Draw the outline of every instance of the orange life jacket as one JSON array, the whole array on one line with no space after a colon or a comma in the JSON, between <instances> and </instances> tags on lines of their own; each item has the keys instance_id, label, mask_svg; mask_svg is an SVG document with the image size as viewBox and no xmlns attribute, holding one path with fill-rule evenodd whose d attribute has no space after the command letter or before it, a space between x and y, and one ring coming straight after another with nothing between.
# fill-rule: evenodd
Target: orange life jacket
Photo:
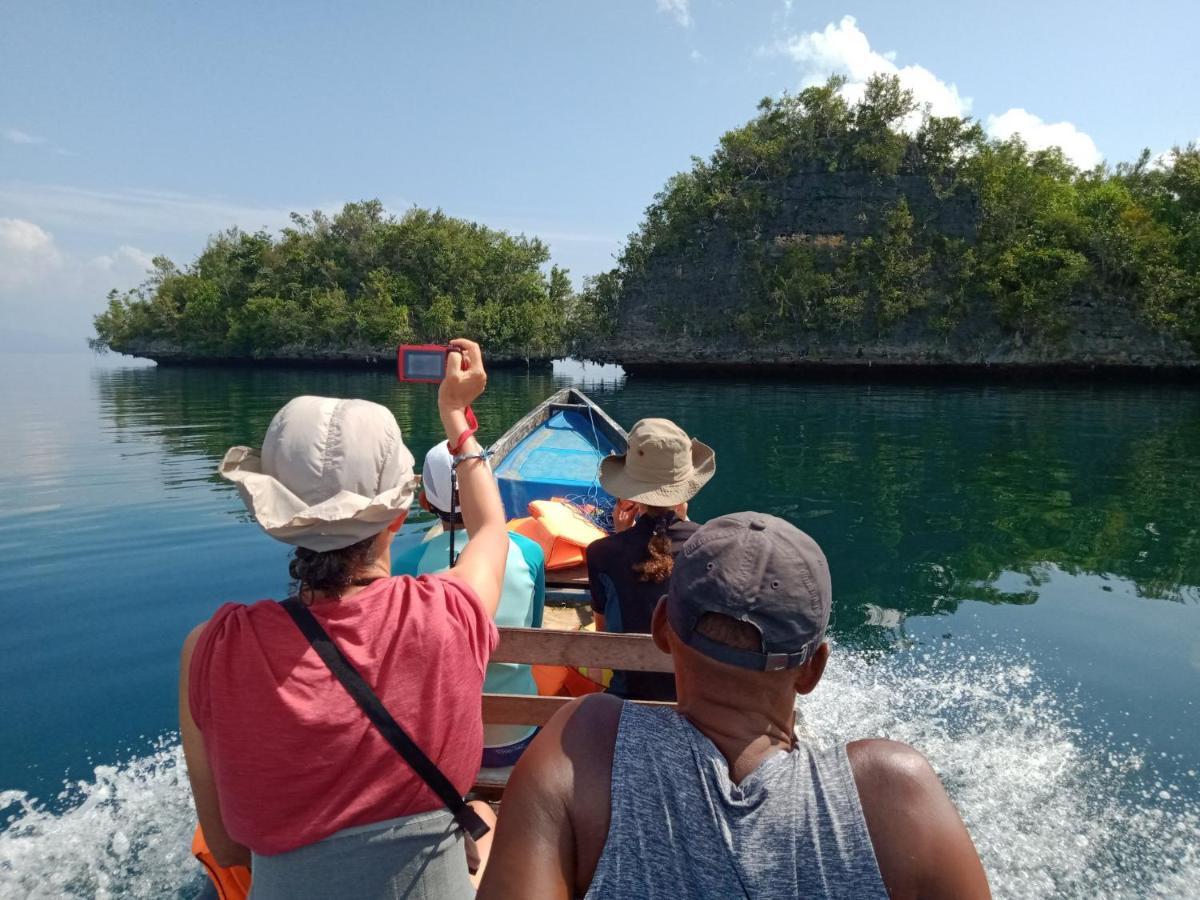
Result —
<instances>
[{"instance_id":1,"label":"orange life jacket","mask_svg":"<svg viewBox=\"0 0 1200 900\"><path fill-rule=\"evenodd\" d=\"M576 567L583 564L585 557L585 548L594 541L605 536L605 532L597 526L570 503L560 498L545 501L533 501L528 505L529 517L516 519L508 524L509 529L533 540L542 547L547 571Z\"/></svg>"},{"instance_id":2,"label":"orange life jacket","mask_svg":"<svg viewBox=\"0 0 1200 900\"><path fill-rule=\"evenodd\" d=\"M197 824L192 843L191 852L203 865L214 885L221 900L246 900L251 886L251 876L250 869L241 865L226 867L219 865L208 846L201 827Z\"/></svg>"}]
</instances>

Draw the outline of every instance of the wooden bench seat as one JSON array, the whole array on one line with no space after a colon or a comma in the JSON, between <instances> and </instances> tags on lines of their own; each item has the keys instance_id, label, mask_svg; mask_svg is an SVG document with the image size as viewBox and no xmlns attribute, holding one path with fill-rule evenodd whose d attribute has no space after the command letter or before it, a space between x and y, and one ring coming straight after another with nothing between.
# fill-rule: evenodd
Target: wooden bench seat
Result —
<instances>
[{"instance_id":1,"label":"wooden bench seat","mask_svg":"<svg viewBox=\"0 0 1200 900\"><path fill-rule=\"evenodd\" d=\"M500 642L491 657L491 662L618 669L649 672L673 672L673 658L658 649L649 636L544 629L500 628ZM493 694L483 693L483 720L485 724L544 726L556 712L571 701L572 697ZM490 800L499 799L512 768L481 769L474 792Z\"/></svg>"}]
</instances>

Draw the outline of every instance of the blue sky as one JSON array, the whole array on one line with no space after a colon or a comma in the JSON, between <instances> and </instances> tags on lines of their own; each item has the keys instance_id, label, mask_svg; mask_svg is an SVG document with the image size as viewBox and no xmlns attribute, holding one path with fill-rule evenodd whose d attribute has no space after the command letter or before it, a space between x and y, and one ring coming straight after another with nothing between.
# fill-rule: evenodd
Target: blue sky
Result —
<instances>
[{"instance_id":1,"label":"blue sky","mask_svg":"<svg viewBox=\"0 0 1200 900\"><path fill-rule=\"evenodd\" d=\"M292 209L333 208L348 200L378 197L394 212L416 203L543 238L576 279L605 269L655 192L694 155L708 155L720 133L752 117L757 100L842 72L854 88L874 70L894 71L938 112L972 114L999 135L1018 130L1032 143L1059 142L1081 163L1132 159L1144 145L1158 151L1200 137L1200 6L1180 0L1154 2L842 3L771 0L626 0L489 3L157 3L10 1L0 5L0 332L28 332L80 343L109 288L136 284L149 257L160 252L185 263L213 231L231 225L278 228Z\"/></svg>"}]
</instances>

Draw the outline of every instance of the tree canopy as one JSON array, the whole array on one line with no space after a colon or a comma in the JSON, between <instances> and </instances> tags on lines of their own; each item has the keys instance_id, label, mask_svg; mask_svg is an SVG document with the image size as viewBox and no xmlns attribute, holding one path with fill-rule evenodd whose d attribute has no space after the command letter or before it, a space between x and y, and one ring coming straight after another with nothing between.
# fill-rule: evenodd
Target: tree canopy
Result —
<instances>
[{"instance_id":1,"label":"tree canopy","mask_svg":"<svg viewBox=\"0 0 1200 900\"><path fill-rule=\"evenodd\" d=\"M264 231L249 233L234 228L214 236L196 260L184 269L164 257L155 258L150 278L135 291L110 293L107 309L95 318L94 349L138 350L160 343L196 356L235 357L270 356L289 351L386 351L403 342L441 342L459 334L470 334L499 356L546 358L563 353L567 313L573 293L565 269L547 265L550 252L540 240L511 235L434 211L413 209L398 218L386 214L379 200L348 204L334 216L292 214L292 223L276 238Z\"/></svg>"},{"instance_id":2,"label":"tree canopy","mask_svg":"<svg viewBox=\"0 0 1200 900\"><path fill-rule=\"evenodd\" d=\"M946 341L970 319L984 319L1026 342L1051 345L1063 335L1077 301L1122 306L1146 327L1200 344L1200 149L1189 144L1154 160L1148 150L1134 163L1079 171L1057 149L1032 150L1019 139L994 140L970 119L931 116L894 77L875 76L855 105L844 99L841 79L760 103L757 117L722 136L714 154L668 180L620 255L616 269L587 280L583 298L591 332L620 347L623 323L650 315L659 335L683 335L709 342L736 337L749 341L823 334L871 340L907 333ZM836 221L838 203L855 213L849 221ZM813 189L830 184L831 197L814 196Z\"/></svg>"}]
</instances>

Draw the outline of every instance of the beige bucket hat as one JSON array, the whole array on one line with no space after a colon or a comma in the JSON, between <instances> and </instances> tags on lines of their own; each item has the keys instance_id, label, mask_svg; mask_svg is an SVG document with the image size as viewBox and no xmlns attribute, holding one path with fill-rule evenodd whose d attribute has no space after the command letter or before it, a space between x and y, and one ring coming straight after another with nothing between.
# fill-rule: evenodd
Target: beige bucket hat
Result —
<instances>
[{"instance_id":1,"label":"beige bucket hat","mask_svg":"<svg viewBox=\"0 0 1200 900\"><path fill-rule=\"evenodd\" d=\"M391 412L379 404L362 400L301 396L290 401L274 417L266 433L261 451L242 446L230 448L219 466L220 475L236 484L244 503L267 534L283 542L321 552L344 548L381 532L411 505L416 484L413 474L414 458L403 442L399 426Z\"/></svg>"},{"instance_id":2,"label":"beige bucket hat","mask_svg":"<svg viewBox=\"0 0 1200 900\"><path fill-rule=\"evenodd\" d=\"M689 436L676 424L666 419L650 418L638 421L629 433L627 454L608 456L600 463L600 485L614 497L656 506L670 507L689 500L716 474L715 453L709 446Z\"/></svg>"}]
</instances>

